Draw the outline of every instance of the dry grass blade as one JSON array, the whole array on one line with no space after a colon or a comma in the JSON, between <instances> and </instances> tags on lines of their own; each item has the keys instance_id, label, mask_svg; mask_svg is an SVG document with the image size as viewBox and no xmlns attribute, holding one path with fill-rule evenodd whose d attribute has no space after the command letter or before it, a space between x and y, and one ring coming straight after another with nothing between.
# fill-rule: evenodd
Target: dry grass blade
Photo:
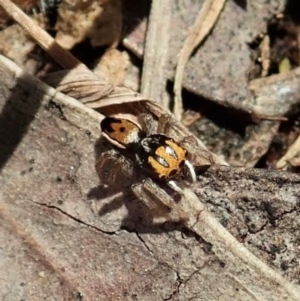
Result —
<instances>
[{"instance_id":1,"label":"dry grass blade","mask_svg":"<svg viewBox=\"0 0 300 301\"><path fill-rule=\"evenodd\" d=\"M227 0L206 0L204 3L195 23L191 29L190 33L185 41L179 56L178 62L176 70L174 86L175 99L174 108L174 115L180 120L183 112L183 108L181 94L182 85L184 70L190 56L193 51L197 45L199 45L212 29L220 14L226 1Z\"/></svg>"},{"instance_id":2,"label":"dry grass blade","mask_svg":"<svg viewBox=\"0 0 300 301\"><path fill-rule=\"evenodd\" d=\"M58 91L75 98L90 108L96 109L104 113L102 110L107 107L118 105L123 105L143 101L153 103L152 101L146 99L140 94L126 87L113 85L105 80L104 79L100 79L92 72L88 70L81 71L75 70L62 70L64 71L55 72L48 75L44 78L44 81L51 86L56 88Z\"/></svg>"},{"instance_id":3,"label":"dry grass blade","mask_svg":"<svg viewBox=\"0 0 300 301\"><path fill-rule=\"evenodd\" d=\"M94 73L88 70L84 71L77 72L77 70L61 70L63 71L54 72L49 74L43 79L46 83L55 88L59 91L68 95L80 101L85 104L91 104L100 100L111 94L114 88L113 85L104 80L99 79Z\"/></svg>"},{"instance_id":4,"label":"dry grass blade","mask_svg":"<svg viewBox=\"0 0 300 301\"><path fill-rule=\"evenodd\" d=\"M23 29L51 56L56 62L66 69L70 69L77 68L80 70L87 70L86 66L79 61L72 55L67 51L62 48L53 38L42 29L21 10L14 4L8 0L0 0L0 5L6 12L9 15L17 22L18 22Z\"/></svg>"},{"instance_id":5,"label":"dry grass blade","mask_svg":"<svg viewBox=\"0 0 300 301\"><path fill-rule=\"evenodd\" d=\"M75 115L79 113L83 116L88 116L89 119L95 120L95 124L98 125L102 118L102 117L99 113L80 102L75 99L64 94L60 93L55 89L41 82L33 76L26 73L21 69L13 62L5 57L0 55L0 63L6 66L7 68L15 73L16 78L20 78L24 77L28 78L28 81L34 82L36 87L36 91L42 91L43 94L48 96L49 98L54 99L62 105L73 110Z\"/></svg>"},{"instance_id":6,"label":"dry grass blade","mask_svg":"<svg viewBox=\"0 0 300 301\"><path fill-rule=\"evenodd\" d=\"M169 0L167 1L153 1L150 14L148 26L144 56L143 73L141 83L141 94L146 97L160 102L164 107L168 107L168 98L165 92L166 88L166 67L168 60L168 53L172 12L173 0Z\"/></svg>"},{"instance_id":7,"label":"dry grass blade","mask_svg":"<svg viewBox=\"0 0 300 301\"><path fill-rule=\"evenodd\" d=\"M122 103L139 101L146 99L139 94L125 87L113 86L109 83L101 80L83 64L74 57L71 53L64 49L49 35L35 23L14 4L10 1L0 0L0 4L7 13L13 17L15 21L19 23L36 42L55 60L65 69L72 69L72 71L66 70L51 75L46 78L47 83L54 87L57 87L59 91L66 93L80 100L91 108L98 109L109 106Z\"/></svg>"},{"instance_id":8,"label":"dry grass blade","mask_svg":"<svg viewBox=\"0 0 300 301\"><path fill-rule=\"evenodd\" d=\"M287 165L288 161L294 158L300 151L300 136L298 136L298 137L293 144L289 147L287 151L279 160L276 165L276 168L280 169L284 169Z\"/></svg>"}]
</instances>

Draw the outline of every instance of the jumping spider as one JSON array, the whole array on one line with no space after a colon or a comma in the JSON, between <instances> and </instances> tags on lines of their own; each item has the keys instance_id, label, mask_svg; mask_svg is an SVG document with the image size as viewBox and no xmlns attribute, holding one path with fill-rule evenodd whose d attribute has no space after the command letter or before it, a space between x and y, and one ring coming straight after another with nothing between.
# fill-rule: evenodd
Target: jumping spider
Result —
<instances>
[{"instance_id":1,"label":"jumping spider","mask_svg":"<svg viewBox=\"0 0 300 301\"><path fill-rule=\"evenodd\" d=\"M144 173L150 177L144 180L142 184L135 184L131 186L134 193L138 198L146 201L153 200L153 196L159 199L162 198L169 200L168 194L155 183L151 179L163 182L180 194L184 191L178 186L177 181L188 176L192 182L196 182L196 174L193 166L189 159L189 155L187 150L167 135L170 128L171 116L164 114L159 118L157 128L153 119L149 114L141 114L138 118L138 123L136 123L124 118L108 117L104 118L101 123L101 129L104 137L110 142L119 150L119 154L115 156L115 165L119 164L123 169L125 165L128 171L133 165L137 165ZM111 155L107 153L103 153L100 157L96 165L96 169L100 179L109 182L103 175L103 168L107 160L112 160ZM116 173L120 171L120 167L110 171L112 179L111 182L115 182L116 178ZM130 163L127 158L131 159Z\"/></svg>"}]
</instances>

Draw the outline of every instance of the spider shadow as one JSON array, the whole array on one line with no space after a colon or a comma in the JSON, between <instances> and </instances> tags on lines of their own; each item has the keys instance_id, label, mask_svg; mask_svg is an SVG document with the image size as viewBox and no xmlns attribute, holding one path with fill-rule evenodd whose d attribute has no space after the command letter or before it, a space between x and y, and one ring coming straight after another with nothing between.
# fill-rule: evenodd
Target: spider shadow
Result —
<instances>
[{"instance_id":1,"label":"spider shadow","mask_svg":"<svg viewBox=\"0 0 300 301\"><path fill-rule=\"evenodd\" d=\"M124 170L124 166L119 166L117 173L115 182L111 185L100 185L91 189L87 195L87 200L110 200L102 206L98 213L99 217L112 213L124 206L126 207L128 213L127 214L122 221L120 228L139 233L150 233L155 234L174 231L175 230L181 230L182 226L179 221L164 220L163 222L156 222L155 220L160 219L162 216L157 215L157 211L148 207L143 200L139 200L134 194L131 188L132 185L140 182L147 177L133 162L129 160L127 163L131 165L130 174L128 174L128 168ZM103 152L108 149L106 146L106 140L100 137L95 144L95 153L96 161ZM174 193L171 189L164 184L159 184L161 188L167 190L170 194L174 194L174 200L175 202L179 201L180 197ZM106 173L112 172L111 166L104 167L102 171L106 178ZM118 165L117 158L111 159ZM121 153L122 157L125 154Z\"/></svg>"},{"instance_id":2,"label":"spider shadow","mask_svg":"<svg viewBox=\"0 0 300 301\"><path fill-rule=\"evenodd\" d=\"M154 215L157 213L150 208L141 200L137 199L131 190L131 187L125 187L116 191L116 187L104 187L98 186L91 189L87 195L88 199L92 199L100 201L106 199L111 199L109 202L102 206L98 213L99 217L109 214L119 209L123 206L125 206L128 213L123 219L119 229L125 229L131 232L146 233L156 234L174 231L175 230L181 230L182 228L180 221L166 220L162 222L156 222L155 219L163 216Z\"/></svg>"}]
</instances>

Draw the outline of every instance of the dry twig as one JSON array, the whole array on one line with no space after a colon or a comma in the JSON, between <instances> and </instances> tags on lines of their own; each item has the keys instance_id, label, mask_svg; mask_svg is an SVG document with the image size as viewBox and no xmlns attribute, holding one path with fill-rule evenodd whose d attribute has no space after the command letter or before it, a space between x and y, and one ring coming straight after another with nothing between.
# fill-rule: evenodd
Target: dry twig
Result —
<instances>
[{"instance_id":1,"label":"dry twig","mask_svg":"<svg viewBox=\"0 0 300 301\"><path fill-rule=\"evenodd\" d=\"M169 0L167 1L153 1L149 18L144 54L143 67L143 72L141 82L141 94L147 98L158 102L167 109L169 104L166 92L166 83L167 79L166 68L168 61L168 54L172 14L173 0Z\"/></svg>"},{"instance_id":2,"label":"dry twig","mask_svg":"<svg viewBox=\"0 0 300 301\"><path fill-rule=\"evenodd\" d=\"M212 29L216 22L222 10L226 0L206 0L203 5L195 23L191 29L190 33L185 41L179 56L175 75L174 90L175 96L174 111L174 115L180 120L183 112L183 108L181 94L183 75L185 67L191 54L197 45L199 45Z\"/></svg>"},{"instance_id":3,"label":"dry twig","mask_svg":"<svg viewBox=\"0 0 300 301\"><path fill-rule=\"evenodd\" d=\"M87 70L86 66L79 61L69 52L65 50L48 34L42 29L31 19L21 10L14 4L8 0L0 0L0 5L15 21L19 23L22 27L56 62L66 69L72 69L76 68L79 70Z\"/></svg>"}]
</instances>

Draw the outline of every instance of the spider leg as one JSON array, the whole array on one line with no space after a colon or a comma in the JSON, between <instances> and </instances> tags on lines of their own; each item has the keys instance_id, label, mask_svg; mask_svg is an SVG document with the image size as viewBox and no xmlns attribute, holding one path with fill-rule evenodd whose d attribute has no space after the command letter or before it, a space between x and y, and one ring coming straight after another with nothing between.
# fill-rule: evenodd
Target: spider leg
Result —
<instances>
[{"instance_id":1,"label":"spider leg","mask_svg":"<svg viewBox=\"0 0 300 301\"><path fill-rule=\"evenodd\" d=\"M149 136L154 134L157 132L156 129L156 125L152 116L152 115L144 113L138 116L138 120L143 130L144 129L145 131L147 136Z\"/></svg>"},{"instance_id":2,"label":"spider leg","mask_svg":"<svg viewBox=\"0 0 300 301\"><path fill-rule=\"evenodd\" d=\"M170 218L171 207L174 202L173 198L169 195L161 188L149 178L145 178L142 182L134 184L131 187L134 194L137 198L144 202L151 211L153 211L153 215L157 216L161 216L167 219L171 219Z\"/></svg>"},{"instance_id":3,"label":"spider leg","mask_svg":"<svg viewBox=\"0 0 300 301\"><path fill-rule=\"evenodd\" d=\"M166 134L169 132L172 125L172 119L171 115L167 114L163 114L159 117L157 129L157 133Z\"/></svg>"},{"instance_id":4,"label":"spider leg","mask_svg":"<svg viewBox=\"0 0 300 301\"><path fill-rule=\"evenodd\" d=\"M171 180L167 182L168 186L173 189L173 190L177 192L181 195L183 194L183 191L177 184L174 180Z\"/></svg>"},{"instance_id":5,"label":"spider leg","mask_svg":"<svg viewBox=\"0 0 300 301\"><path fill-rule=\"evenodd\" d=\"M122 185L127 185L132 183L130 179L134 172L131 162L121 154L114 150L110 150L101 154L95 166L96 171L98 175L101 185L111 185L117 183L122 183ZM119 176L123 176L124 180L120 180ZM118 181L116 181L117 179L118 177Z\"/></svg>"},{"instance_id":6,"label":"spider leg","mask_svg":"<svg viewBox=\"0 0 300 301\"><path fill-rule=\"evenodd\" d=\"M150 199L150 201L156 205L156 212L162 216L166 217L168 220L177 221L185 220L187 218L186 213L182 211L182 210L175 201L168 193L149 178L147 178L142 182L143 191L147 194ZM178 185L173 181L169 181L172 182L167 184L174 190L174 186L181 195L185 194Z\"/></svg>"},{"instance_id":7,"label":"spider leg","mask_svg":"<svg viewBox=\"0 0 300 301\"><path fill-rule=\"evenodd\" d=\"M192 136L188 136L183 139L180 143L188 152L189 154L188 159L192 162L194 166L207 167L213 164L214 163L214 159L212 155L206 148L204 145L199 144L196 138Z\"/></svg>"},{"instance_id":8,"label":"spider leg","mask_svg":"<svg viewBox=\"0 0 300 301\"><path fill-rule=\"evenodd\" d=\"M179 125L181 124L177 120L169 114L163 114L159 117L157 129L157 133L161 134L165 134L167 136L171 137L176 141L180 141L185 137Z\"/></svg>"}]
</instances>

